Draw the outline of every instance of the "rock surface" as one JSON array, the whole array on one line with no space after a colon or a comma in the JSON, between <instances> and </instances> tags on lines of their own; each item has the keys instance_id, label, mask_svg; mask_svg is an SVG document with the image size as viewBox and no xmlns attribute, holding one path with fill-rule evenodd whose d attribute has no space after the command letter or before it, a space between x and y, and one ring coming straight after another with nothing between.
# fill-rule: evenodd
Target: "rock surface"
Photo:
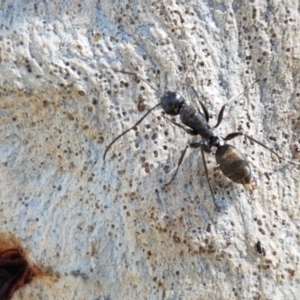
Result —
<instances>
[{"instance_id":1,"label":"rock surface","mask_svg":"<svg viewBox=\"0 0 300 300\"><path fill-rule=\"evenodd\" d=\"M222 1L118 1L34 1L9 0L0 2L0 155L1 171L0 190L1 212L0 232L13 234L19 238L33 261L53 274L52 280L35 280L17 291L12 299L299 299L300 226L299 197L299 166L278 159L263 147L238 137L230 142L243 152L251 163L254 181L251 186L232 184L218 170L213 154L206 155L210 180L221 212L216 212L205 175L199 150L189 149L174 182L166 188L162 186L171 179L181 153L189 141L200 139L190 136L163 118L159 109L150 114L135 131L131 131L114 144L103 161L102 157L106 147L113 138L132 125L150 108L159 102L159 97L166 90L178 91L193 105L198 105L192 85L206 105L214 125L221 106L233 98L217 133L223 137L231 132L242 130L266 144L289 160L299 163L300 125L300 62L298 1L234 1L227 4ZM135 72L150 83L152 87L135 77L114 71L119 69Z\"/></svg>"}]
</instances>

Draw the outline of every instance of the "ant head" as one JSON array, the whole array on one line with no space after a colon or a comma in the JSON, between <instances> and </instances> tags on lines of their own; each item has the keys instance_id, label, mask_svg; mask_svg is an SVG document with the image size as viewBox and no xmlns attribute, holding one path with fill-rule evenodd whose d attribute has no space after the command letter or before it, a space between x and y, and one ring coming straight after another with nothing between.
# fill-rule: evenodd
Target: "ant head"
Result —
<instances>
[{"instance_id":1,"label":"ant head","mask_svg":"<svg viewBox=\"0 0 300 300\"><path fill-rule=\"evenodd\" d=\"M181 109L185 102L185 100L182 96L175 92L166 91L164 94L161 98L161 105L163 109L166 114L174 116L179 114Z\"/></svg>"}]
</instances>

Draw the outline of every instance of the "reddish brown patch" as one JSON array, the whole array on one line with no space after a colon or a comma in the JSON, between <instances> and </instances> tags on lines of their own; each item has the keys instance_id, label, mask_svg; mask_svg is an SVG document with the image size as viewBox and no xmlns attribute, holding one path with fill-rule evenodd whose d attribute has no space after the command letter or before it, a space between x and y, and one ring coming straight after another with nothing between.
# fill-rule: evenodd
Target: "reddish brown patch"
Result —
<instances>
[{"instance_id":1,"label":"reddish brown patch","mask_svg":"<svg viewBox=\"0 0 300 300\"><path fill-rule=\"evenodd\" d=\"M31 282L33 278L37 276L40 276L44 273L41 269L30 262L27 255L25 251L21 246L19 241L14 237L10 235L0 234L0 300L9 300L12 296L15 291L22 286Z\"/></svg>"}]
</instances>

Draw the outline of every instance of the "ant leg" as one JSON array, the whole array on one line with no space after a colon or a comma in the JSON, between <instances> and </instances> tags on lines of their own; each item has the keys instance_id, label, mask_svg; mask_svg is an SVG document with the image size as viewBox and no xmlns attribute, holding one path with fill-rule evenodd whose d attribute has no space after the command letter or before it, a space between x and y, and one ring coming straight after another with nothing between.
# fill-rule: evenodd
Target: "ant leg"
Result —
<instances>
[{"instance_id":1,"label":"ant leg","mask_svg":"<svg viewBox=\"0 0 300 300\"><path fill-rule=\"evenodd\" d=\"M224 111L227 104L226 104L224 105L223 105L219 113L218 118L217 124L213 127L216 128L220 125L221 121L222 123Z\"/></svg>"},{"instance_id":2,"label":"ant leg","mask_svg":"<svg viewBox=\"0 0 300 300\"><path fill-rule=\"evenodd\" d=\"M103 156L103 160L105 160L106 155L108 151L111 147L120 137L124 135L128 132L133 129L143 121L147 115L151 112L156 108L162 104L160 103L156 105L149 110L138 122L131 127L120 134L108 145L105 151Z\"/></svg>"},{"instance_id":3,"label":"ant leg","mask_svg":"<svg viewBox=\"0 0 300 300\"><path fill-rule=\"evenodd\" d=\"M224 138L222 139L226 141L227 141L232 139L238 136L244 135L243 132L234 132L229 134Z\"/></svg>"},{"instance_id":4,"label":"ant leg","mask_svg":"<svg viewBox=\"0 0 300 300\"><path fill-rule=\"evenodd\" d=\"M207 123L209 123L209 114L207 109L203 102L201 101L199 96L196 90L193 85L190 85L193 91L198 99L198 101L204 113L205 117Z\"/></svg>"},{"instance_id":5,"label":"ant leg","mask_svg":"<svg viewBox=\"0 0 300 300\"><path fill-rule=\"evenodd\" d=\"M268 150L272 153L278 157L279 161L283 160L287 160L284 157L282 157L279 155L274 151L261 142L242 132L236 132L229 134L223 139L226 141L230 140L238 136L240 136L242 135L249 139L249 140L254 142L258 144ZM288 160L290 162L296 164L293 162Z\"/></svg>"},{"instance_id":6,"label":"ant leg","mask_svg":"<svg viewBox=\"0 0 300 300\"><path fill-rule=\"evenodd\" d=\"M236 100L248 90L253 87L253 85L257 82L261 80L259 79L258 79L252 83L250 87L251 88L249 88L245 90L240 94L232 100L231 100L227 103L223 105L219 113L218 118L217 124L213 127L216 128L220 125L221 121L222 123L224 111L226 106L233 101Z\"/></svg>"},{"instance_id":7,"label":"ant leg","mask_svg":"<svg viewBox=\"0 0 300 300\"><path fill-rule=\"evenodd\" d=\"M200 104L205 116L206 122L209 123L209 114L207 109L203 102L199 99L198 100L199 104Z\"/></svg>"},{"instance_id":8,"label":"ant leg","mask_svg":"<svg viewBox=\"0 0 300 300\"><path fill-rule=\"evenodd\" d=\"M274 151L265 145L261 142L243 133L244 136L250 140L258 144L268 150L272 153L278 157L279 161L282 159L284 160L284 158L280 156Z\"/></svg>"},{"instance_id":9,"label":"ant leg","mask_svg":"<svg viewBox=\"0 0 300 300\"><path fill-rule=\"evenodd\" d=\"M217 204L216 201L212 188L210 183L208 174L208 170L205 157L204 150L204 146L202 141L197 143L190 143L190 147L195 148L196 148L200 147L201 151L202 161L204 166L206 178L208 183L211 194L216 208L218 211L219 213L220 211L220 209Z\"/></svg>"},{"instance_id":10,"label":"ant leg","mask_svg":"<svg viewBox=\"0 0 300 300\"><path fill-rule=\"evenodd\" d=\"M182 153L178 162L177 168L174 174L169 182L164 185L165 187L172 183L172 182L176 176L180 166L186 153L188 146L189 145L187 145Z\"/></svg>"},{"instance_id":11,"label":"ant leg","mask_svg":"<svg viewBox=\"0 0 300 300\"><path fill-rule=\"evenodd\" d=\"M203 148L203 149L206 153L210 153L212 152L211 147L212 149L212 145L210 145L206 140L202 140L199 142L195 142L189 143L189 146L192 148L199 148L199 147Z\"/></svg>"},{"instance_id":12,"label":"ant leg","mask_svg":"<svg viewBox=\"0 0 300 300\"><path fill-rule=\"evenodd\" d=\"M220 211L220 209L216 203L216 199L215 199L213 191L208 177L208 171L204 152L203 147L200 147L201 151L202 159L204 166L206 176L207 180L210 190L215 206L218 211L219 213Z\"/></svg>"},{"instance_id":13,"label":"ant leg","mask_svg":"<svg viewBox=\"0 0 300 300\"><path fill-rule=\"evenodd\" d=\"M272 153L277 156L279 160L284 159L284 158L280 156L274 151L262 143L255 139L249 136L242 132L235 132L230 134L229 134L223 139L226 141L230 140L238 136L244 136L250 140L258 144L268 150Z\"/></svg>"}]
</instances>

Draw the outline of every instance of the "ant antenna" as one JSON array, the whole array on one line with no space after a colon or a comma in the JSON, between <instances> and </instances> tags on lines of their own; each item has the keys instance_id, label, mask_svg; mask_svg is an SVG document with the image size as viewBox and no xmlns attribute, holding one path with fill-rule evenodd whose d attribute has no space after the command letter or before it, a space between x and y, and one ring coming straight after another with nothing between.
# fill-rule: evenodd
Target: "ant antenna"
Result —
<instances>
[{"instance_id":1,"label":"ant antenna","mask_svg":"<svg viewBox=\"0 0 300 300\"><path fill-rule=\"evenodd\" d=\"M237 99L253 87L255 83L260 81L260 79L257 79L252 83L250 87L246 89L241 93L238 96L234 97L225 104L222 107L219 113L218 118L217 124L213 127L216 128L220 125L220 124L222 121L225 108L231 104L232 102L237 101ZM196 90L194 86L191 84L191 80L189 78L189 83L194 93L198 99L198 101L203 111L207 123L209 123L209 114L207 109L203 102L200 99L199 95Z\"/></svg>"},{"instance_id":2,"label":"ant antenna","mask_svg":"<svg viewBox=\"0 0 300 300\"><path fill-rule=\"evenodd\" d=\"M138 121L131 127L126 130L117 136L107 147L105 151L103 156L103 160L105 160L107 152L111 147L117 140L128 132L133 129L141 123L154 109L161 105L161 102L153 107ZM136 73L123 70L124 69L118 70L113 68L112 70L120 73L134 76L137 78L138 78L143 81L154 90L159 94L159 91L155 88L145 79L144 79L138 75Z\"/></svg>"},{"instance_id":3,"label":"ant antenna","mask_svg":"<svg viewBox=\"0 0 300 300\"><path fill-rule=\"evenodd\" d=\"M156 108L161 105L161 102L150 109L142 118L131 127L126 130L117 136L107 147L105 151L103 156L103 160L105 160L106 155L108 151L111 147L117 140L128 132L133 129L143 121L146 117L151 112Z\"/></svg>"},{"instance_id":4,"label":"ant antenna","mask_svg":"<svg viewBox=\"0 0 300 300\"><path fill-rule=\"evenodd\" d=\"M204 152L203 147L200 147L201 151L202 160L204 167L206 177L209 187L211 194L216 208L220 213L220 209L217 204L216 201L209 179L208 170ZM198 145L198 143L190 143L190 144L186 146L181 155L178 162L176 170L172 177L170 181L163 186L165 187L171 184L176 176L180 166L182 162L187 150L189 146L193 148L194 145ZM182 128L185 130L183 127ZM177 125L176 123L175 125Z\"/></svg>"},{"instance_id":5,"label":"ant antenna","mask_svg":"<svg viewBox=\"0 0 300 300\"><path fill-rule=\"evenodd\" d=\"M231 102L236 101L238 101L236 100L251 88L253 87L256 82L260 81L260 79L258 79L254 81L249 88L246 89L236 97L234 97L225 104L222 107L219 113L218 118L217 124L213 127L216 128L220 125L221 121L222 123L224 113L226 106L229 106Z\"/></svg>"},{"instance_id":6,"label":"ant antenna","mask_svg":"<svg viewBox=\"0 0 300 300\"><path fill-rule=\"evenodd\" d=\"M216 208L217 208L218 212L220 212L220 209L217 204L216 201L212 188L210 183L208 174L208 170L205 157L204 151L203 147L200 147L201 151L201 154L204 167L205 171L206 178L208 183L211 194Z\"/></svg>"}]
</instances>

